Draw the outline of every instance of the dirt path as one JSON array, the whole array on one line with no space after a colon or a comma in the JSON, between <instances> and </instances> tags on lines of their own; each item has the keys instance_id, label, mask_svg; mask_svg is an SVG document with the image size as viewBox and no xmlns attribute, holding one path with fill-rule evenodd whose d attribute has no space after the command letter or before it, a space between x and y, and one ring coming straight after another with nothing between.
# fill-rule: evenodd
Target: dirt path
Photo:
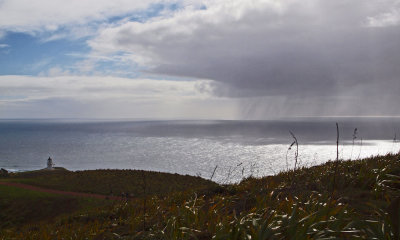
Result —
<instances>
[{"instance_id":1,"label":"dirt path","mask_svg":"<svg viewBox=\"0 0 400 240\"><path fill-rule=\"evenodd\" d=\"M0 180L0 185L10 186L17 187L30 190L47 193L58 194L71 196L78 197L88 197L100 199L122 200L127 199L122 197L116 196L109 196L98 194L87 193L77 192L64 191L51 189L43 188L25 184L12 182L1 182Z\"/></svg>"}]
</instances>

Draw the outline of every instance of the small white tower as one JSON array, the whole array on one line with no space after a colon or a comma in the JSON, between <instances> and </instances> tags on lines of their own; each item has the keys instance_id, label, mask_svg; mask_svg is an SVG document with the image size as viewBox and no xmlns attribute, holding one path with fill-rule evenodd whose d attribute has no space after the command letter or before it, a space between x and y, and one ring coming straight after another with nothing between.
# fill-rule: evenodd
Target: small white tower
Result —
<instances>
[{"instance_id":1,"label":"small white tower","mask_svg":"<svg viewBox=\"0 0 400 240\"><path fill-rule=\"evenodd\" d=\"M47 161L47 169L49 170L53 170L54 168L53 169L54 164L50 156Z\"/></svg>"}]
</instances>

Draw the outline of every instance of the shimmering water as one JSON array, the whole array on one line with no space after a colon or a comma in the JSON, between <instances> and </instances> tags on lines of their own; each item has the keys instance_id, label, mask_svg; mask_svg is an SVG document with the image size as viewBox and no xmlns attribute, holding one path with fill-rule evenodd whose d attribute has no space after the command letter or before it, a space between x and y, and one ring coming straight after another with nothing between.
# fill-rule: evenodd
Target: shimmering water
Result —
<instances>
[{"instance_id":1,"label":"shimmering water","mask_svg":"<svg viewBox=\"0 0 400 240\"><path fill-rule=\"evenodd\" d=\"M354 159L391 152L399 152L400 142L394 141L395 135L399 136L400 119L374 118L362 118L354 119L346 118L334 119L330 118L308 119L303 118L274 121L110 121L68 120L0 120L0 167L15 171L31 170L44 168L48 157L52 157L56 165L72 170L95 169L141 169L195 175L200 175L205 178L210 178L214 168L218 166L213 180L221 182L236 181L250 175L258 176L272 174L293 166L294 149L287 151L292 141L289 130L295 134L299 142L299 159L301 165L313 165L336 158L336 130L335 121L339 122L340 130L340 157L344 159ZM356 127L358 133L353 145L353 134Z\"/></svg>"}]
</instances>

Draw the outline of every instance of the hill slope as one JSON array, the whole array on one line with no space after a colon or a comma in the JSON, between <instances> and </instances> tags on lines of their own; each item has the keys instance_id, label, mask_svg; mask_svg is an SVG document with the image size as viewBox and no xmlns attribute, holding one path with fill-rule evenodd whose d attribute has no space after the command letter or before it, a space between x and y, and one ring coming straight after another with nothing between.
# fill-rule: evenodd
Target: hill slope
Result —
<instances>
[{"instance_id":1,"label":"hill slope","mask_svg":"<svg viewBox=\"0 0 400 240\"><path fill-rule=\"evenodd\" d=\"M4 239L15 237L19 239L53 239L57 238L72 239L324 239L328 238L351 239L399 239L400 199L400 155L388 155L355 161L340 161L337 166L337 175L333 183L336 162L331 162L318 166L296 170L258 179L249 177L238 184L219 186L211 184L200 187L157 194L148 192L129 201L119 201L87 210L83 213L72 213L58 218L50 224L27 224L17 230L4 227L1 233ZM146 178L146 186L152 186L151 178ZM45 178L37 182L44 182ZM101 175L108 173L104 171Z\"/></svg>"}]
</instances>

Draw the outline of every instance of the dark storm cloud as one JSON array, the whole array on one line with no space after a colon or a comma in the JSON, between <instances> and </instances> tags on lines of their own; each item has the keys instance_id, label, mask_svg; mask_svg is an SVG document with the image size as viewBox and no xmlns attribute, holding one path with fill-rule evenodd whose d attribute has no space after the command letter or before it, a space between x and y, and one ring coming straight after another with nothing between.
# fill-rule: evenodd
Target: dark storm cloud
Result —
<instances>
[{"instance_id":1,"label":"dark storm cloud","mask_svg":"<svg viewBox=\"0 0 400 240\"><path fill-rule=\"evenodd\" d=\"M279 97L276 103L284 106L291 102L315 108L315 104L327 104L340 113L348 112L342 101L357 99L352 103L369 103L380 108L382 104L372 103L371 98L383 97L390 102L399 101L400 79L400 3L394 0L376 1L347 0L329 1L314 0L298 1L238 1L218 1L206 3L207 10L197 11L184 11L171 17L145 23L127 23L121 26L104 30L99 37L91 42L92 47L100 51L103 47L109 50L130 52L141 58L149 59L150 73L208 79L214 80L213 91L217 96L240 97Z\"/></svg>"}]
</instances>

